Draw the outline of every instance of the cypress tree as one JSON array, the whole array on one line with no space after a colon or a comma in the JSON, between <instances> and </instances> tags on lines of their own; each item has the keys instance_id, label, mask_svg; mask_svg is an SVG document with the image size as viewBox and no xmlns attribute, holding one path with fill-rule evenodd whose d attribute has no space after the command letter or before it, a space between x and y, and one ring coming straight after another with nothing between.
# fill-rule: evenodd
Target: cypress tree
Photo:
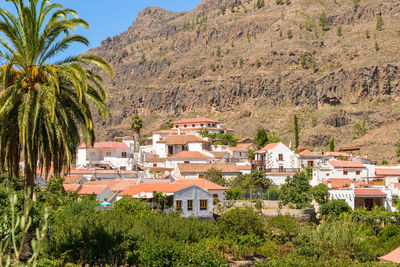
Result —
<instances>
[{"instance_id":1,"label":"cypress tree","mask_svg":"<svg viewBox=\"0 0 400 267\"><path fill-rule=\"evenodd\" d=\"M329 151L334 152L335 150L335 144L334 137L332 137L329 143Z\"/></svg>"},{"instance_id":2,"label":"cypress tree","mask_svg":"<svg viewBox=\"0 0 400 267\"><path fill-rule=\"evenodd\" d=\"M294 126L295 142L295 148L297 149L299 146L299 134L298 119L297 115L295 113L294 118Z\"/></svg>"}]
</instances>

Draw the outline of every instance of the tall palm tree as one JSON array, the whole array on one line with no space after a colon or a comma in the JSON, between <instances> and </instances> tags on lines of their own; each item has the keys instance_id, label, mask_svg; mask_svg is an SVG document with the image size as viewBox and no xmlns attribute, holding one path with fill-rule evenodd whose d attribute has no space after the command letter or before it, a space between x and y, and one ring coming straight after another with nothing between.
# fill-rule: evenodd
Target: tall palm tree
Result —
<instances>
[{"instance_id":1,"label":"tall palm tree","mask_svg":"<svg viewBox=\"0 0 400 267\"><path fill-rule=\"evenodd\" d=\"M6 62L0 70L0 165L2 172L7 168L11 176L19 176L19 163L22 159L24 164L25 191L31 199L33 192L34 180L38 167L47 174L52 165L54 169L53 174L58 177L65 168L69 168L81 136L86 143L93 144L95 137L92 117L91 106L95 107L104 119L109 115L106 105L108 99L108 91L104 85L102 77L97 73L93 69L104 70L109 76L114 76L114 72L109 64L101 58L93 55L84 55L69 57L50 64L49 62L66 50L72 44L76 43L88 45L88 40L83 36L72 33L78 25L88 29L88 23L80 18L74 10L64 8L59 4L53 4L48 0L30 0L26 3L22 0L8 0L15 9L15 13L0 8L0 32L4 38L0 38L0 61ZM92 64L92 69L87 69Z\"/></svg>"},{"instance_id":2,"label":"tall palm tree","mask_svg":"<svg viewBox=\"0 0 400 267\"><path fill-rule=\"evenodd\" d=\"M139 144L140 132L143 127L144 120L137 114L135 114L131 119L131 124L130 126L134 133L135 147L135 151L136 153L139 149Z\"/></svg>"}]
</instances>

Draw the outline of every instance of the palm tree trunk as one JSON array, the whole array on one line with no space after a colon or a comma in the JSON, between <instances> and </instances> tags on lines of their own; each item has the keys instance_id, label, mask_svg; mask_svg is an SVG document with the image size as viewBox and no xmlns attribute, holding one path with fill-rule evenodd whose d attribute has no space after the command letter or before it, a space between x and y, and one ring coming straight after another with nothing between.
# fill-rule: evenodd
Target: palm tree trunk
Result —
<instances>
[{"instance_id":1,"label":"palm tree trunk","mask_svg":"<svg viewBox=\"0 0 400 267\"><path fill-rule=\"evenodd\" d=\"M139 150L139 133L135 131L134 134L134 142L135 140L134 148L134 152L138 152Z\"/></svg>"},{"instance_id":2,"label":"palm tree trunk","mask_svg":"<svg viewBox=\"0 0 400 267\"><path fill-rule=\"evenodd\" d=\"M33 198L34 186L34 180L36 169L34 171L33 169L27 161L27 159L25 155L24 182L24 191L25 195L24 200L24 214L26 214L28 207L29 203L32 199ZM25 235L23 242L23 247L20 255L20 259L21 261L25 262L32 256L33 252L31 242L33 238L33 229L32 224L29 229ZM29 215L27 216L31 216L31 211L29 211Z\"/></svg>"}]
</instances>

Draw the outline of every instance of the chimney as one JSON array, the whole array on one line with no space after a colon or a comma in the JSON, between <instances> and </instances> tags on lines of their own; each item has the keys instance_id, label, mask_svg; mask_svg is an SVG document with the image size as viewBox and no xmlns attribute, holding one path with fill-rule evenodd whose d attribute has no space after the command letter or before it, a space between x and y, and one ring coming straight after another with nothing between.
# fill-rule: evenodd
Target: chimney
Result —
<instances>
[{"instance_id":1,"label":"chimney","mask_svg":"<svg viewBox=\"0 0 400 267\"><path fill-rule=\"evenodd\" d=\"M332 186L331 181L328 181L328 188L331 189L332 189Z\"/></svg>"}]
</instances>

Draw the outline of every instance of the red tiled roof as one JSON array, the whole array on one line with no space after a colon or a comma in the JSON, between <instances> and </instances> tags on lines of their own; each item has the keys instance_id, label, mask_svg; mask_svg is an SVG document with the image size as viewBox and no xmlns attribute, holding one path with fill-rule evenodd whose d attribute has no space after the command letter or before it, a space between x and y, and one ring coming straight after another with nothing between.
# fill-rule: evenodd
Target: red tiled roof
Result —
<instances>
[{"instance_id":1,"label":"red tiled roof","mask_svg":"<svg viewBox=\"0 0 400 267\"><path fill-rule=\"evenodd\" d=\"M107 187L107 185L88 185L84 184L80 190L79 189L78 194L82 195L93 194L97 195L104 191Z\"/></svg>"},{"instance_id":2,"label":"red tiled roof","mask_svg":"<svg viewBox=\"0 0 400 267\"><path fill-rule=\"evenodd\" d=\"M300 157L309 158L321 158L324 156L320 155L319 155L315 153L308 150L305 150L300 153L299 154Z\"/></svg>"},{"instance_id":3,"label":"red tiled roof","mask_svg":"<svg viewBox=\"0 0 400 267\"><path fill-rule=\"evenodd\" d=\"M219 128L215 127L194 127L192 128L180 128L181 135L182 134L186 134L195 132L198 130L204 130L202 129L209 130L220 130ZM177 128L172 128L174 129L168 129L160 130L154 133L155 134L163 134L178 135L178 131L179 132Z\"/></svg>"},{"instance_id":4,"label":"red tiled roof","mask_svg":"<svg viewBox=\"0 0 400 267\"><path fill-rule=\"evenodd\" d=\"M180 179L176 181L172 184L185 184L188 186L195 185L203 189L208 190L227 190L227 188L214 183L208 180L204 179Z\"/></svg>"},{"instance_id":5,"label":"red tiled roof","mask_svg":"<svg viewBox=\"0 0 400 267\"><path fill-rule=\"evenodd\" d=\"M120 196L126 195L131 196L136 195L142 193L151 193L155 191L163 193L173 193L189 186L186 184L179 184L169 183L161 182L163 183L151 182L145 182L147 183L142 183L131 187L118 194Z\"/></svg>"},{"instance_id":6,"label":"red tiled roof","mask_svg":"<svg viewBox=\"0 0 400 267\"><path fill-rule=\"evenodd\" d=\"M400 169L393 169L395 168L389 169L382 169L376 168L375 171L375 175L378 176L400 176Z\"/></svg>"},{"instance_id":7,"label":"red tiled roof","mask_svg":"<svg viewBox=\"0 0 400 267\"><path fill-rule=\"evenodd\" d=\"M221 122L219 121L206 118L189 118L187 119L178 120L171 123L174 124L181 124L188 123L186 124L195 123L215 123L217 124Z\"/></svg>"},{"instance_id":8,"label":"red tiled roof","mask_svg":"<svg viewBox=\"0 0 400 267\"><path fill-rule=\"evenodd\" d=\"M229 152L224 151L218 152L220 151L211 151L213 152L209 152L213 154L215 159L221 159Z\"/></svg>"},{"instance_id":9,"label":"red tiled roof","mask_svg":"<svg viewBox=\"0 0 400 267\"><path fill-rule=\"evenodd\" d=\"M165 158L161 158L151 157L152 158L148 158L144 161L148 163L159 162L165 162L166 159Z\"/></svg>"},{"instance_id":10,"label":"red tiled roof","mask_svg":"<svg viewBox=\"0 0 400 267\"><path fill-rule=\"evenodd\" d=\"M165 143L169 145L185 145L189 143L194 143L198 142L207 143L208 141L197 136L193 135L171 135L162 140L158 141L158 143Z\"/></svg>"},{"instance_id":11,"label":"red tiled roof","mask_svg":"<svg viewBox=\"0 0 400 267\"><path fill-rule=\"evenodd\" d=\"M336 179L332 178L324 181L323 180L323 184L324 184L328 186L329 181L331 184L331 189L346 188L351 186L352 180L350 179Z\"/></svg>"},{"instance_id":12,"label":"red tiled roof","mask_svg":"<svg viewBox=\"0 0 400 267\"><path fill-rule=\"evenodd\" d=\"M81 175L90 174L134 174L137 172L135 171L117 170L92 169L86 169L76 170L76 169L70 171L70 174L76 174L74 175L83 174Z\"/></svg>"},{"instance_id":13,"label":"red tiled roof","mask_svg":"<svg viewBox=\"0 0 400 267\"><path fill-rule=\"evenodd\" d=\"M76 175L74 176L64 176L64 184L72 184L74 183L83 177L82 175Z\"/></svg>"},{"instance_id":14,"label":"red tiled roof","mask_svg":"<svg viewBox=\"0 0 400 267\"><path fill-rule=\"evenodd\" d=\"M326 151L325 156L341 157L343 157L347 158L351 157L350 154L349 154L345 152L327 152Z\"/></svg>"},{"instance_id":15,"label":"red tiled roof","mask_svg":"<svg viewBox=\"0 0 400 267\"><path fill-rule=\"evenodd\" d=\"M116 192L125 190L132 186L137 184L138 181L134 179L132 180L121 180L101 181L90 181L84 184L86 186L107 186L112 192Z\"/></svg>"},{"instance_id":16,"label":"red tiled roof","mask_svg":"<svg viewBox=\"0 0 400 267\"><path fill-rule=\"evenodd\" d=\"M249 165L237 165L238 169L241 170L250 170L253 168Z\"/></svg>"},{"instance_id":17,"label":"red tiled roof","mask_svg":"<svg viewBox=\"0 0 400 267\"><path fill-rule=\"evenodd\" d=\"M114 148L125 149L129 149L129 146L126 144L122 142L95 142L93 146L89 148L99 149L102 148ZM78 148L79 149L83 149L88 147L86 143L82 143Z\"/></svg>"},{"instance_id":18,"label":"red tiled roof","mask_svg":"<svg viewBox=\"0 0 400 267\"><path fill-rule=\"evenodd\" d=\"M64 184L63 186L65 191L76 191L76 192L80 190L82 186L81 184Z\"/></svg>"},{"instance_id":19,"label":"red tiled roof","mask_svg":"<svg viewBox=\"0 0 400 267\"><path fill-rule=\"evenodd\" d=\"M204 154L198 151L183 151L168 157L168 159L211 159L211 157Z\"/></svg>"},{"instance_id":20,"label":"red tiled roof","mask_svg":"<svg viewBox=\"0 0 400 267\"><path fill-rule=\"evenodd\" d=\"M273 149L279 145L280 144L282 143L272 143L265 146L265 147L253 153L260 153Z\"/></svg>"},{"instance_id":21,"label":"red tiled roof","mask_svg":"<svg viewBox=\"0 0 400 267\"><path fill-rule=\"evenodd\" d=\"M357 161L346 161L339 160L335 161L330 161L328 162L332 167L337 168L365 168L365 167L361 162Z\"/></svg>"},{"instance_id":22,"label":"red tiled roof","mask_svg":"<svg viewBox=\"0 0 400 267\"><path fill-rule=\"evenodd\" d=\"M380 196L384 197L387 195L384 193L379 189L373 188L369 188L371 189L354 189L354 192L356 196Z\"/></svg>"},{"instance_id":23,"label":"red tiled roof","mask_svg":"<svg viewBox=\"0 0 400 267\"><path fill-rule=\"evenodd\" d=\"M160 171L172 171L173 169L174 168L159 167L139 167L144 170Z\"/></svg>"},{"instance_id":24,"label":"red tiled roof","mask_svg":"<svg viewBox=\"0 0 400 267\"><path fill-rule=\"evenodd\" d=\"M400 183L396 183L395 185L394 183L394 187L397 189L400 189Z\"/></svg>"},{"instance_id":25,"label":"red tiled roof","mask_svg":"<svg viewBox=\"0 0 400 267\"><path fill-rule=\"evenodd\" d=\"M214 168L219 170L223 173L240 173L239 169L235 163L206 163L208 164L200 163L178 163L177 165L180 172L181 173L206 173L209 169Z\"/></svg>"},{"instance_id":26,"label":"red tiled roof","mask_svg":"<svg viewBox=\"0 0 400 267\"><path fill-rule=\"evenodd\" d=\"M398 264L400 263L400 247L395 249L389 253L381 257L379 257L379 260L387 262L390 262Z\"/></svg>"}]
</instances>

